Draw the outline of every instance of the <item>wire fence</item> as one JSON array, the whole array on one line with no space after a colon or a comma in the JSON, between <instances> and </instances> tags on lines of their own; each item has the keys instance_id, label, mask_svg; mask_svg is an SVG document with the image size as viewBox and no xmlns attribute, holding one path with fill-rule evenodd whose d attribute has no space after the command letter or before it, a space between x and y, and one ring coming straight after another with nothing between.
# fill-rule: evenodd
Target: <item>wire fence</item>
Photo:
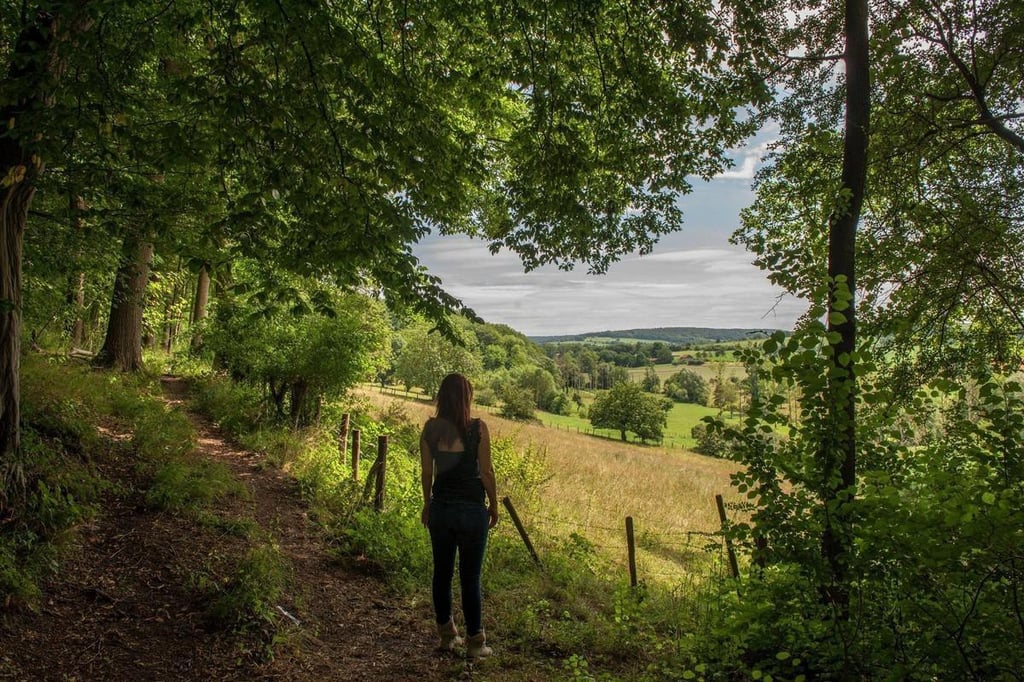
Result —
<instances>
[{"instance_id":1,"label":"wire fence","mask_svg":"<svg viewBox=\"0 0 1024 682\"><path fill-rule=\"evenodd\" d=\"M590 505L586 522L530 508L521 517L512 506L512 501L504 498L509 511L515 517L517 529L526 547L537 562L542 564L544 551L600 552L602 559L614 567L628 570L632 585L653 577L664 583L691 583L697 581L722 579L730 575L738 579L739 573L735 555L722 532L693 529L659 530L636 525L632 517L624 516L621 522L592 522L589 518L609 519L618 518L620 513ZM379 386L380 392L400 397L427 400L426 396L408 392L393 386ZM606 438L610 437L591 429L554 424L546 426ZM721 496L715 496L723 527L727 522ZM483 410L493 414L498 409L488 406L477 406Z\"/></svg>"},{"instance_id":2,"label":"wire fence","mask_svg":"<svg viewBox=\"0 0 1024 682\"><path fill-rule=\"evenodd\" d=\"M515 512L511 501L506 498L504 503L516 517L516 524L524 542L539 564L543 563L544 552L565 551L575 555L597 552L611 567L628 575L632 585L654 579L667 585L692 584L696 581L719 580L730 576L739 577L734 558L722 532L691 529L664 531L636 526L632 517L624 517L621 524L582 522L542 511L530 510L520 514Z\"/></svg>"}]
</instances>

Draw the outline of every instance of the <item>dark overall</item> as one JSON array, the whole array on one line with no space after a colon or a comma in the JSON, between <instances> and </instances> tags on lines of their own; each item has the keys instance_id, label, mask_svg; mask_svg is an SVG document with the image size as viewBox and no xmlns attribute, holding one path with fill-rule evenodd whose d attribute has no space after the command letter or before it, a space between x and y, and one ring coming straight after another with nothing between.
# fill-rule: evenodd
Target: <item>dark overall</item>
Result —
<instances>
[{"instance_id":1,"label":"dark overall","mask_svg":"<svg viewBox=\"0 0 1024 682\"><path fill-rule=\"evenodd\" d=\"M468 635L472 636L482 631L482 607L481 574L487 539L489 518L477 458L480 439L480 421L472 420L464 441L464 452L439 451L434 443L430 445L435 468L435 473L429 510L428 527L431 539L434 569L432 584L433 603L438 624L446 623L452 615L452 584L457 554L459 567L462 606Z\"/></svg>"}]
</instances>

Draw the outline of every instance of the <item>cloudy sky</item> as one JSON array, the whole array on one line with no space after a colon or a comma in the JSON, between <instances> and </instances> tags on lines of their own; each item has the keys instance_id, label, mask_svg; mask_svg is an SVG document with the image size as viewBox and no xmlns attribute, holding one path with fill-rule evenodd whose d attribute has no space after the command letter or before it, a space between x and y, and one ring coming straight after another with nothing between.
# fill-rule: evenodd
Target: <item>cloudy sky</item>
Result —
<instances>
[{"instance_id":1,"label":"cloudy sky","mask_svg":"<svg viewBox=\"0 0 1024 682\"><path fill-rule=\"evenodd\" d=\"M645 256L631 255L612 265L605 275L587 275L585 266L567 273L550 267L525 274L517 256L504 251L491 256L485 242L462 237L429 237L415 247L415 253L432 273L440 277L446 289L488 322L503 323L527 335L556 335L631 328L689 326L729 328L790 329L806 306L772 286L744 249L727 243L739 223L739 210L752 202L751 180L758 164L764 136L751 147L734 155L736 166L709 183L696 182L693 193L681 199L685 224L682 231L663 237L652 253Z\"/></svg>"}]
</instances>

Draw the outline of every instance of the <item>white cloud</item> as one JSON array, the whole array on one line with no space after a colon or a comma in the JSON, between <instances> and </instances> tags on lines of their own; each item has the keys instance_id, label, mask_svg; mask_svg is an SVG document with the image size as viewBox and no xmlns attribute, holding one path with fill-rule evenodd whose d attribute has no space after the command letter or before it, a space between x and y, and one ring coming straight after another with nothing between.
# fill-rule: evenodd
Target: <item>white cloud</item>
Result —
<instances>
[{"instance_id":1,"label":"white cloud","mask_svg":"<svg viewBox=\"0 0 1024 682\"><path fill-rule=\"evenodd\" d=\"M484 241L458 236L446 237L430 236L414 250L431 272L441 278L444 288L489 321L503 323L531 335L555 335L614 329L668 326L702 326L740 328L791 328L807 305L791 296L778 301L780 290L769 283L764 273L751 263L752 257L740 247L728 244L728 236L739 226L738 212L754 198L748 184L730 178L751 177L771 138L778 137L777 129L765 128L751 144L735 153L741 160L737 168L711 182L695 184L693 192L679 201L687 218L683 231L662 237L652 254L627 256L600 276L587 275L584 268L566 272L550 266L525 274L517 255L504 251L491 256Z\"/></svg>"},{"instance_id":2,"label":"white cloud","mask_svg":"<svg viewBox=\"0 0 1024 682\"><path fill-rule=\"evenodd\" d=\"M594 276L548 268L525 274L516 257L491 257L484 243L461 237L443 237L418 252L433 273L441 277L445 288L487 321L507 324L524 333L535 335L569 334L606 329L669 326L701 326L749 328L776 327L789 328L805 308L796 298L776 304L777 292L739 247L680 249L627 259L615 265L605 275Z\"/></svg>"},{"instance_id":3,"label":"white cloud","mask_svg":"<svg viewBox=\"0 0 1024 682\"><path fill-rule=\"evenodd\" d=\"M714 179L735 179L752 180L761 164L762 160L770 145L774 143L774 140L765 140L739 150L738 154L741 158L733 167L717 175Z\"/></svg>"},{"instance_id":4,"label":"white cloud","mask_svg":"<svg viewBox=\"0 0 1024 682\"><path fill-rule=\"evenodd\" d=\"M757 169L760 160L760 156L749 155L745 155L738 167L735 166L718 174L715 178L726 179L744 179L748 180L753 179Z\"/></svg>"},{"instance_id":5,"label":"white cloud","mask_svg":"<svg viewBox=\"0 0 1024 682\"><path fill-rule=\"evenodd\" d=\"M637 257L636 260L641 261L677 262L706 262L726 257L730 252L724 249L719 249L701 248L703 249L679 250L655 253L643 256Z\"/></svg>"}]
</instances>

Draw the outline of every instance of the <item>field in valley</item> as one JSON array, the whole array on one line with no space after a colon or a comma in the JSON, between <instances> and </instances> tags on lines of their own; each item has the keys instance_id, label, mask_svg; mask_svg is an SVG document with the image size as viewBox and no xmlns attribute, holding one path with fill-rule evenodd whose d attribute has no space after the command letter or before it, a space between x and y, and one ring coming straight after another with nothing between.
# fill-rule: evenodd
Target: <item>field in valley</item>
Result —
<instances>
[{"instance_id":1,"label":"field in valley","mask_svg":"<svg viewBox=\"0 0 1024 682\"><path fill-rule=\"evenodd\" d=\"M637 560L639 577L650 581L677 582L721 568L719 552L706 552L708 545L719 540L708 536L720 527L714 496L722 493L727 500L735 498L728 482L736 464L673 448L638 445L551 428L540 424L514 422L486 412L478 413L487 420L493 438L511 438L518 449L534 448L542 452L550 476L538 494L536 507L520 510L528 531L538 533L540 547L545 542L577 542L584 540L626 571L625 516L633 517L638 548ZM414 421L421 422L433 413L433 406L426 401L401 398L365 386L359 393L383 409L398 401Z\"/></svg>"}]
</instances>

